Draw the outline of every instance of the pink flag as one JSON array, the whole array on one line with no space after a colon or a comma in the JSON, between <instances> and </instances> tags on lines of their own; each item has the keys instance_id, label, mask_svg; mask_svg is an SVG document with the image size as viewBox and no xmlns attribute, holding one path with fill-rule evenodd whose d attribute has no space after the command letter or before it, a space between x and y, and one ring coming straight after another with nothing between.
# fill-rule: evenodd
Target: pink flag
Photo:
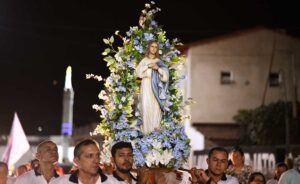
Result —
<instances>
[{"instance_id":1,"label":"pink flag","mask_svg":"<svg viewBox=\"0 0 300 184\"><path fill-rule=\"evenodd\" d=\"M29 150L30 146L27 139L21 124L18 117L16 113L15 112L12 127L8 139L6 148L2 156L2 161L6 162L7 163L9 167L14 166L15 163Z\"/></svg>"}]
</instances>

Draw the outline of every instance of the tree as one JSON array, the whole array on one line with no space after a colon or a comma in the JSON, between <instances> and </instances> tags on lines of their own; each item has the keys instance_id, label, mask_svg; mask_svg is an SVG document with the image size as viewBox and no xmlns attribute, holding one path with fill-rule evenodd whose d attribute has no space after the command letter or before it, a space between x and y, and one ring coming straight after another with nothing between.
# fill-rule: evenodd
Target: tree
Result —
<instances>
[{"instance_id":1,"label":"tree","mask_svg":"<svg viewBox=\"0 0 300 184\"><path fill-rule=\"evenodd\" d=\"M242 129L241 138L241 143L246 144L267 145L271 145L286 144L286 123L290 123L289 124L290 143L296 143L299 138L298 132L299 126L296 124L299 122L299 118L297 119L292 119L292 104L289 102L278 101L265 106L261 106L257 108L253 109L245 110L240 110L233 118L236 122L240 124ZM298 115L299 113L299 103L297 103L298 108Z\"/></svg>"}]
</instances>

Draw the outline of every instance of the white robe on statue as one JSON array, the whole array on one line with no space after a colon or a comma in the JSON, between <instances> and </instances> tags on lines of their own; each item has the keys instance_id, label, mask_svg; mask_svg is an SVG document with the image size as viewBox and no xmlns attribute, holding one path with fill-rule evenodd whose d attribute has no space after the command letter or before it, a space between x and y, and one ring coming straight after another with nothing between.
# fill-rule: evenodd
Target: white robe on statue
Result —
<instances>
[{"instance_id":1,"label":"white robe on statue","mask_svg":"<svg viewBox=\"0 0 300 184\"><path fill-rule=\"evenodd\" d=\"M159 128L161 119L161 111L160 107L152 90L151 74L152 70L151 68L148 68L148 64L152 63L156 63L160 59L150 59L146 57L145 58L141 60L137 67L137 76L142 79L140 90L138 107L140 111L143 123L142 128L143 133L148 133L152 132L155 128ZM167 72L160 68L159 67L158 71L161 81L166 82L167 82L169 77Z\"/></svg>"}]
</instances>

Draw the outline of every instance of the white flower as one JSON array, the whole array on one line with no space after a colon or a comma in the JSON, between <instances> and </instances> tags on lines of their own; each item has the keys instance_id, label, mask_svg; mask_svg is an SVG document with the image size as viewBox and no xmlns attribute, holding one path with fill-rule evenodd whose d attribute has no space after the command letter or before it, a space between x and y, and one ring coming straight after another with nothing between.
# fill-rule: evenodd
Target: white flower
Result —
<instances>
[{"instance_id":1,"label":"white flower","mask_svg":"<svg viewBox=\"0 0 300 184\"><path fill-rule=\"evenodd\" d=\"M150 167L152 166L150 165L157 165L159 164L159 160L160 154L157 150L153 150L147 154L146 157L146 161L145 161L147 166Z\"/></svg>"},{"instance_id":2,"label":"white flower","mask_svg":"<svg viewBox=\"0 0 300 184\"><path fill-rule=\"evenodd\" d=\"M162 147L162 146L161 142L156 141L158 140L153 140L152 143L153 148L157 150L161 149Z\"/></svg>"},{"instance_id":3,"label":"white flower","mask_svg":"<svg viewBox=\"0 0 300 184\"><path fill-rule=\"evenodd\" d=\"M114 75L116 81L117 81L121 78L120 75L116 75L118 74Z\"/></svg>"},{"instance_id":4,"label":"white flower","mask_svg":"<svg viewBox=\"0 0 300 184\"><path fill-rule=\"evenodd\" d=\"M118 35L119 34L119 30L116 30L115 33L115 35Z\"/></svg>"},{"instance_id":5,"label":"white flower","mask_svg":"<svg viewBox=\"0 0 300 184\"><path fill-rule=\"evenodd\" d=\"M151 8L151 5L148 3L146 3L145 6L147 8Z\"/></svg>"},{"instance_id":6,"label":"white flower","mask_svg":"<svg viewBox=\"0 0 300 184\"><path fill-rule=\"evenodd\" d=\"M104 84L107 89L112 83L112 78L110 77L108 77L105 82L105 84Z\"/></svg>"},{"instance_id":7,"label":"white flower","mask_svg":"<svg viewBox=\"0 0 300 184\"><path fill-rule=\"evenodd\" d=\"M164 150L164 151L159 160L161 161L159 162L163 165L167 165L171 160L172 159L175 157L172 155L172 151L170 150Z\"/></svg>"},{"instance_id":8,"label":"white flower","mask_svg":"<svg viewBox=\"0 0 300 184\"><path fill-rule=\"evenodd\" d=\"M160 159L161 155L159 151L155 150L153 150L153 155L155 159L154 161L156 166L158 166L160 162Z\"/></svg>"},{"instance_id":9,"label":"white flower","mask_svg":"<svg viewBox=\"0 0 300 184\"><path fill-rule=\"evenodd\" d=\"M102 163L110 164L111 162L111 152L110 152L113 142L114 141L110 138L105 140L102 149L103 147L103 151L101 153L100 159Z\"/></svg>"},{"instance_id":10,"label":"white flower","mask_svg":"<svg viewBox=\"0 0 300 184\"><path fill-rule=\"evenodd\" d=\"M104 100L104 101L108 99L106 92L103 90L101 90L98 96L99 99Z\"/></svg>"},{"instance_id":11,"label":"white flower","mask_svg":"<svg viewBox=\"0 0 300 184\"><path fill-rule=\"evenodd\" d=\"M91 78L93 74L86 74L86 79L90 79Z\"/></svg>"},{"instance_id":12,"label":"white flower","mask_svg":"<svg viewBox=\"0 0 300 184\"><path fill-rule=\"evenodd\" d=\"M107 110L103 108L101 110L101 114L104 116L106 116L107 112Z\"/></svg>"},{"instance_id":13,"label":"white flower","mask_svg":"<svg viewBox=\"0 0 300 184\"><path fill-rule=\"evenodd\" d=\"M99 81L102 81L103 80L101 76L96 75L92 74L86 74L86 79L90 79L93 78Z\"/></svg>"},{"instance_id":14,"label":"white flower","mask_svg":"<svg viewBox=\"0 0 300 184\"><path fill-rule=\"evenodd\" d=\"M126 99L127 98L123 96L121 99L122 102L125 102Z\"/></svg>"},{"instance_id":15,"label":"white flower","mask_svg":"<svg viewBox=\"0 0 300 184\"><path fill-rule=\"evenodd\" d=\"M122 39L125 44L127 44L130 40L125 37L122 38Z\"/></svg>"},{"instance_id":16,"label":"white flower","mask_svg":"<svg viewBox=\"0 0 300 184\"><path fill-rule=\"evenodd\" d=\"M145 161L147 166L150 167L151 167L152 163L154 162L155 158L152 154L152 152L148 153L146 156L146 160Z\"/></svg>"},{"instance_id":17,"label":"white flower","mask_svg":"<svg viewBox=\"0 0 300 184\"><path fill-rule=\"evenodd\" d=\"M118 62L122 62L123 61L120 55L120 53L119 51L116 55L115 53L115 57Z\"/></svg>"},{"instance_id":18,"label":"white flower","mask_svg":"<svg viewBox=\"0 0 300 184\"><path fill-rule=\"evenodd\" d=\"M99 105L95 104L91 107L97 111L100 111L101 109Z\"/></svg>"},{"instance_id":19,"label":"white flower","mask_svg":"<svg viewBox=\"0 0 300 184\"><path fill-rule=\"evenodd\" d=\"M120 109L122 109L122 104L119 104L118 107Z\"/></svg>"}]
</instances>

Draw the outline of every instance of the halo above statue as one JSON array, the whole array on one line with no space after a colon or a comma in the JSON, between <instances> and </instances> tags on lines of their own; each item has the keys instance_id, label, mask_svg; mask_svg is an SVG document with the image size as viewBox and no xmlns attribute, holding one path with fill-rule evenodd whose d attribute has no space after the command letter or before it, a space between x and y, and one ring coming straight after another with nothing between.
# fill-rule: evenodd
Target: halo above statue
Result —
<instances>
[{"instance_id":1,"label":"halo above statue","mask_svg":"<svg viewBox=\"0 0 300 184\"><path fill-rule=\"evenodd\" d=\"M113 144L118 141L126 141L132 143L134 150L134 159L137 166L177 168L185 163L190 153L190 141L186 135L183 127L183 123L187 115L184 115L184 106L188 103L183 101L183 95L181 90L178 85L183 76L180 76L179 70L182 66L185 59L175 47L181 43L176 39L170 40L166 38L166 34L154 19L155 14L160 11L160 8L154 8L155 4L152 0L150 4L145 4L145 9L143 9L139 18L139 26L131 27L124 37L117 30L114 36L103 40L109 47L103 51L104 58L111 73L104 83L105 89L100 92L99 97L103 101L103 105L92 105L99 112L102 120L92 134L100 134L106 138L101 158L102 162L110 163L110 149ZM122 46L115 48L114 45L115 37L120 38L124 42ZM100 81L103 79L99 76L88 73L87 78L94 78Z\"/></svg>"}]
</instances>

